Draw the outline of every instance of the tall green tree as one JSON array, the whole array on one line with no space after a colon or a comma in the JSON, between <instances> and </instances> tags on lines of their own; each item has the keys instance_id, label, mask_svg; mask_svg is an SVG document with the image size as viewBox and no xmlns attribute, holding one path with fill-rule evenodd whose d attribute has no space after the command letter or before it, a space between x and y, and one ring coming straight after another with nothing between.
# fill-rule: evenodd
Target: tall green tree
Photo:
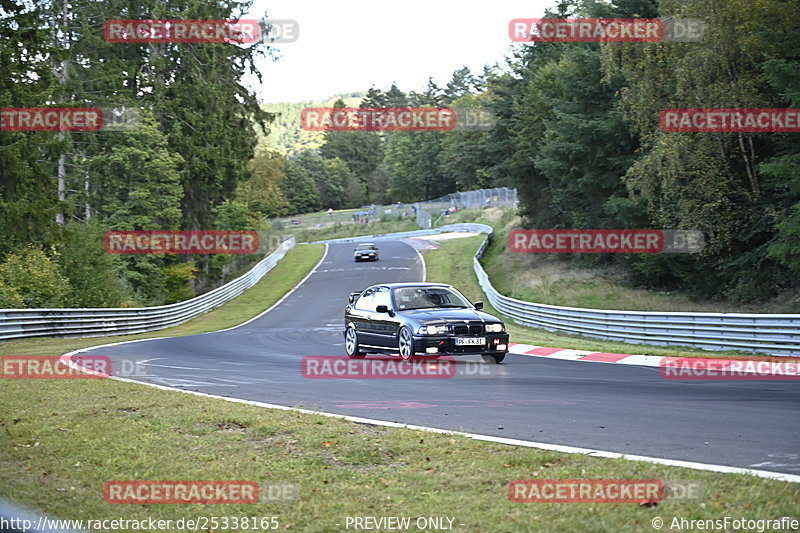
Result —
<instances>
[{"instance_id":1,"label":"tall green tree","mask_svg":"<svg viewBox=\"0 0 800 533\"><path fill-rule=\"evenodd\" d=\"M289 158L286 163L286 176L284 189L289 205L289 214L295 214L306 213L316 211L322 208L322 204L317 187L309 170L295 158Z\"/></svg>"},{"instance_id":2,"label":"tall green tree","mask_svg":"<svg viewBox=\"0 0 800 533\"><path fill-rule=\"evenodd\" d=\"M464 66L454 71L451 79L447 84L442 97L442 101L448 104L465 95L472 94L475 90L477 81L467 66Z\"/></svg>"},{"instance_id":3,"label":"tall green tree","mask_svg":"<svg viewBox=\"0 0 800 533\"><path fill-rule=\"evenodd\" d=\"M784 39L800 22L800 7L778 0L761 2L755 11L748 2L736 0L713 6L701 0L682 2L662 2L659 7L664 15L701 17L707 22L703 43L655 43L634 47L621 43L605 47L608 72L619 69L629 81L622 93L622 109L642 144L641 156L628 170L623 178L632 197L647 209L649 218L656 227L695 229L705 232L707 243L702 255L678 259L697 273L692 278L659 257L638 260L648 278L665 278L705 296L723 295L734 300L752 301L767 298L791 284L793 276L768 253L776 231L782 232L781 220L787 216L791 200L778 168L759 164L781 154L781 135L757 133L668 133L660 130L658 119L661 108L756 108L783 107L787 104L779 89L771 85L762 65L765 61L786 59L778 45L758 30L767 26ZM652 275L656 264L661 269L657 276Z\"/></svg>"},{"instance_id":4,"label":"tall green tree","mask_svg":"<svg viewBox=\"0 0 800 533\"><path fill-rule=\"evenodd\" d=\"M350 187L354 190L363 190L362 194L353 196L369 197L375 191L371 190L372 184L370 178L372 174L383 159L383 142L379 133L371 131L325 131L325 143L320 148L320 155L326 159L333 159L337 158L345 162L358 182ZM334 103L334 107L345 107L343 100L338 100Z\"/></svg>"},{"instance_id":5,"label":"tall green tree","mask_svg":"<svg viewBox=\"0 0 800 533\"><path fill-rule=\"evenodd\" d=\"M288 203L283 192L282 187L286 177L285 170L286 160L277 153L261 149L249 163L250 176L247 180L240 182L235 192L235 198L245 204L249 212L256 217L263 219L284 215L288 209Z\"/></svg>"},{"instance_id":6,"label":"tall green tree","mask_svg":"<svg viewBox=\"0 0 800 533\"><path fill-rule=\"evenodd\" d=\"M2 131L0 135L0 226L4 229L0 234L0 257L29 243L43 245L55 238L53 221L59 209L56 196L54 156L59 150L59 142L53 132L24 132ZM46 25L47 17L46 6L41 3L32 3L19 0L6 0L0 4L0 107L39 107L53 96L55 82L51 66L42 59L53 53L49 31Z\"/></svg>"}]
</instances>

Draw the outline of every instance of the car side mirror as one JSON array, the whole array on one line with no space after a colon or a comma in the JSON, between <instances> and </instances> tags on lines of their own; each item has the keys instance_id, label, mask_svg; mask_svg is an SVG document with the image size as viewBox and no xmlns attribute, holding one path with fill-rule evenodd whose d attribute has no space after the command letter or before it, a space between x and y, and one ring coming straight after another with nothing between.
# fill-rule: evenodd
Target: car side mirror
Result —
<instances>
[{"instance_id":1,"label":"car side mirror","mask_svg":"<svg viewBox=\"0 0 800 533\"><path fill-rule=\"evenodd\" d=\"M377 306L376 307L376 312L379 313L387 313L390 317L394 317L395 315L394 311L390 310L387 305L379 305Z\"/></svg>"},{"instance_id":2,"label":"car side mirror","mask_svg":"<svg viewBox=\"0 0 800 533\"><path fill-rule=\"evenodd\" d=\"M481 301L479 301L474 303L474 307L478 310L483 309L483 302Z\"/></svg>"},{"instance_id":3,"label":"car side mirror","mask_svg":"<svg viewBox=\"0 0 800 533\"><path fill-rule=\"evenodd\" d=\"M355 302L355 300L359 297L361 293L359 292L352 292L349 296L348 300L351 304Z\"/></svg>"}]
</instances>

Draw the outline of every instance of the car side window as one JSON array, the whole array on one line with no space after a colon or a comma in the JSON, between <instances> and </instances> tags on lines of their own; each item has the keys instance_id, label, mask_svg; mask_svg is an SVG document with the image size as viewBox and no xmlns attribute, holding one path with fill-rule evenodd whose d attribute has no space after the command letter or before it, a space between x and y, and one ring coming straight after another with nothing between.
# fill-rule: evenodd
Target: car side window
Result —
<instances>
[{"instance_id":1,"label":"car side window","mask_svg":"<svg viewBox=\"0 0 800 533\"><path fill-rule=\"evenodd\" d=\"M380 287L375 294L372 305L373 312L379 305L384 305L391 309L390 293L388 287Z\"/></svg>"},{"instance_id":2,"label":"car side window","mask_svg":"<svg viewBox=\"0 0 800 533\"><path fill-rule=\"evenodd\" d=\"M370 288L365 291L355 302L355 308L359 310L366 311L374 311L373 298L374 298L375 290L374 288Z\"/></svg>"}]
</instances>

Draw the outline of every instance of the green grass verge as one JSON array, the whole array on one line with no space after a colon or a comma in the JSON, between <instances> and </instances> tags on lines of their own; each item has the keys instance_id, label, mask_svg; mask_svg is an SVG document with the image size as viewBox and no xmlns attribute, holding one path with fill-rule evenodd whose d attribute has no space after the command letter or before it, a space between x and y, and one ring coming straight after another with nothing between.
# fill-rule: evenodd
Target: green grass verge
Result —
<instances>
[{"instance_id":1,"label":"green grass verge","mask_svg":"<svg viewBox=\"0 0 800 533\"><path fill-rule=\"evenodd\" d=\"M387 429L318 416L262 408L109 380L25 381L1 383L0 495L64 519L167 519L232 516L278 516L281 531L343 531L346 516L453 516L456 531L650 531L653 517L716 518L727 515L759 519L796 516L800 485L746 476L702 472L617 459L613 460L500 445L406 429ZM631 504L520 504L507 500L507 485L512 479L557 479L592 478L652 479L698 483L702 489L701 501L687 502L666 501L652 508ZM102 488L107 480L138 480L225 479L296 485L298 497L291 502L242 505L115 505L104 502Z\"/></svg>"},{"instance_id":2,"label":"green grass verge","mask_svg":"<svg viewBox=\"0 0 800 533\"><path fill-rule=\"evenodd\" d=\"M331 239L381 234L396 232L419 230L414 218L410 217L402 219L389 220L383 221L377 220L366 223L336 223L332 225L321 228L309 228L297 231L294 235L298 242L308 242Z\"/></svg>"},{"instance_id":3,"label":"green grass verge","mask_svg":"<svg viewBox=\"0 0 800 533\"><path fill-rule=\"evenodd\" d=\"M324 245L298 245L290 250L282 260L255 285L241 295L220 307L180 325L148 333L104 337L67 339L57 338L25 339L0 343L0 355L58 355L74 350L108 343L159 337L191 335L208 332L235 326L258 314L276 302L301 281L319 261L324 251Z\"/></svg>"},{"instance_id":4,"label":"green grass verge","mask_svg":"<svg viewBox=\"0 0 800 533\"><path fill-rule=\"evenodd\" d=\"M512 342L542 346L615 353L631 353L649 355L714 358L719 357L743 357L754 358L752 353L738 351L706 351L685 347L658 346L594 339L577 335L571 335L518 325L508 320L506 324ZM443 241L440 248L422 251L426 264L428 281L449 283L457 287L470 299L484 301L486 311L500 316L499 312L491 306L482 290L474 273L471 259L486 237L482 235L473 237ZM779 361L787 361L786 357L772 357L767 356L763 359L773 359Z\"/></svg>"}]
</instances>

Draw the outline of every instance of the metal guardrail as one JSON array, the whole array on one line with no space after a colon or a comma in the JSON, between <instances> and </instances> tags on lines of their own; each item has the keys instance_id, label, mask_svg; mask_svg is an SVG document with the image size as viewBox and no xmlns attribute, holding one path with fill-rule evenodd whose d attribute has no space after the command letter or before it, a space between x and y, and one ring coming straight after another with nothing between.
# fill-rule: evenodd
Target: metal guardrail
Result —
<instances>
[{"instance_id":1,"label":"metal guardrail","mask_svg":"<svg viewBox=\"0 0 800 533\"><path fill-rule=\"evenodd\" d=\"M487 298L495 309L518 324L550 330L634 343L658 345L684 345L713 350L736 350L765 353L778 356L800 356L800 314L691 313L687 312L648 312L575 308L540 304L523 301L503 295L493 287L479 260L482 256L492 237L492 228L481 224L469 224L461 226L472 226L471 230L489 234L473 259L474 271Z\"/></svg>"},{"instance_id":2,"label":"metal guardrail","mask_svg":"<svg viewBox=\"0 0 800 533\"><path fill-rule=\"evenodd\" d=\"M69 308L47 309L0 309L0 341L4 340L35 337L91 337L140 333L162 329L185 322L229 301L257 283L296 243L293 237L280 244L274 252L257 263L250 271L226 284L194 298L169 305L139 308Z\"/></svg>"},{"instance_id":3,"label":"metal guardrail","mask_svg":"<svg viewBox=\"0 0 800 533\"><path fill-rule=\"evenodd\" d=\"M431 228L444 218L448 209L453 208L457 210L467 208L481 208L498 206L502 205L514 207L518 206L518 198L517 189L502 187L491 189L484 189L452 193L436 199L415 203L414 207L417 224L424 229ZM436 218L432 219L435 214Z\"/></svg>"},{"instance_id":4,"label":"metal guardrail","mask_svg":"<svg viewBox=\"0 0 800 533\"><path fill-rule=\"evenodd\" d=\"M463 223L457 224L446 225L431 229L424 229L386 234L380 234L349 237L331 239L315 241L311 244L322 243L337 243L360 242L368 242L384 240L392 240L421 237L448 232L462 232L485 233L485 228L493 229L483 224Z\"/></svg>"}]
</instances>

